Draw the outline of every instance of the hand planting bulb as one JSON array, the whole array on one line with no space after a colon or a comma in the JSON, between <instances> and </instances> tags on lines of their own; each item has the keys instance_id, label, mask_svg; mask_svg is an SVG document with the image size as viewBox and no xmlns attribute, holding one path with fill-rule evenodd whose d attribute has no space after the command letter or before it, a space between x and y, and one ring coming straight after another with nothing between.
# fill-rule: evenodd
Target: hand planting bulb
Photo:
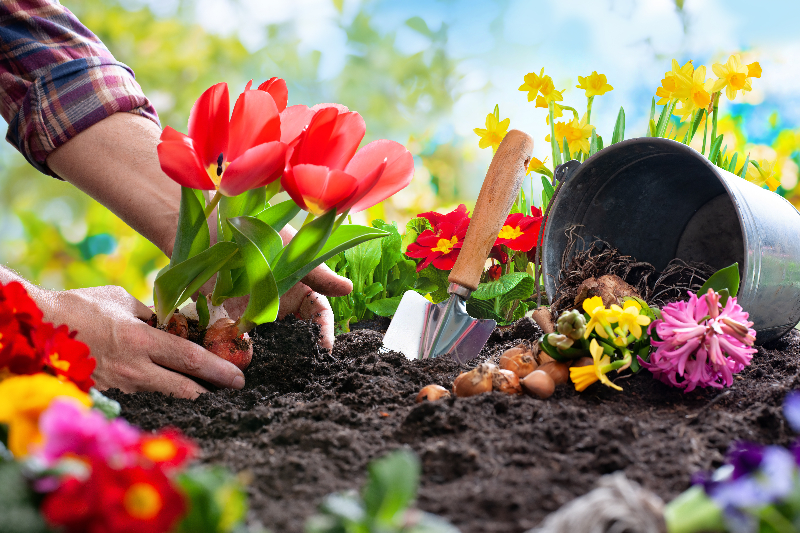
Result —
<instances>
[{"instance_id":1,"label":"hand planting bulb","mask_svg":"<svg viewBox=\"0 0 800 533\"><path fill-rule=\"evenodd\" d=\"M565 335L574 340L577 340L584 336L586 329L586 321L584 315L577 310L573 309L573 310L563 312L557 321L557 329L558 333Z\"/></svg>"}]
</instances>

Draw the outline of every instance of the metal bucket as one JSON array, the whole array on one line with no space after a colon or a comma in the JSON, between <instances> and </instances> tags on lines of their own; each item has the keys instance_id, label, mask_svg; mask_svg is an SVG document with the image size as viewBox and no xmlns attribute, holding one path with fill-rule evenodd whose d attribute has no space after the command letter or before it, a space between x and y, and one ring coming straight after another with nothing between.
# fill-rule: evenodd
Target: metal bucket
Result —
<instances>
[{"instance_id":1,"label":"metal bucket","mask_svg":"<svg viewBox=\"0 0 800 533\"><path fill-rule=\"evenodd\" d=\"M712 164L695 150L683 144L663 138L637 138L614 144L598 152L570 173L553 202L543 238L543 272L547 297L553 298L564 251L568 243L565 230L576 225L575 234L588 244L598 239L605 240L625 254L650 263L662 271L673 258L703 262L717 269L738 262L742 279L737 299L753 321L759 344L778 338L800 321L800 213L786 200Z\"/></svg>"}]
</instances>

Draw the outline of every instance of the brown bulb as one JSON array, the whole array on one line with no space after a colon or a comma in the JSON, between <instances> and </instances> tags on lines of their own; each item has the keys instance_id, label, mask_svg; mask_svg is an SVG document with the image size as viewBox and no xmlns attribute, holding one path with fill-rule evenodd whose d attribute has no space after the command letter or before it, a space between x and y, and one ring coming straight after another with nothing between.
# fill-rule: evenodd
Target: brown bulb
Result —
<instances>
[{"instance_id":1,"label":"brown bulb","mask_svg":"<svg viewBox=\"0 0 800 533\"><path fill-rule=\"evenodd\" d=\"M468 397L492 391L492 377L493 371L497 368L496 365L489 363L482 363L474 369L459 375L454 381L453 388L454 394L458 397Z\"/></svg>"},{"instance_id":2,"label":"brown bulb","mask_svg":"<svg viewBox=\"0 0 800 533\"><path fill-rule=\"evenodd\" d=\"M537 369L538 366L531 352L522 345L505 351L501 356L499 362L500 369L508 370L514 372L519 378L523 378L531 372Z\"/></svg>"},{"instance_id":3,"label":"brown bulb","mask_svg":"<svg viewBox=\"0 0 800 533\"><path fill-rule=\"evenodd\" d=\"M522 391L519 378L513 371L502 369L495 369L492 375L492 388L496 391L508 394L522 394Z\"/></svg>"},{"instance_id":4,"label":"brown bulb","mask_svg":"<svg viewBox=\"0 0 800 533\"><path fill-rule=\"evenodd\" d=\"M574 367L579 367L590 366L594 364L594 362L592 358L588 357L583 357L578 359L571 365Z\"/></svg>"},{"instance_id":5,"label":"brown bulb","mask_svg":"<svg viewBox=\"0 0 800 533\"><path fill-rule=\"evenodd\" d=\"M525 393L540 399L545 399L549 397L554 393L555 387L555 383L549 374L541 370L536 370L532 372L521 381L522 387Z\"/></svg>"},{"instance_id":6,"label":"brown bulb","mask_svg":"<svg viewBox=\"0 0 800 533\"><path fill-rule=\"evenodd\" d=\"M535 344L535 349L534 354L536 361L540 367L545 364L549 362L555 361L556 360L549 355L543 350L539 346L539 340Z\"/></svg>"},{"instance_id":7,"label":"brown bulb","mask_svg":"<svg viewBox=\"0 0 800 533\"><path fill-rule=\"evenodd\" d=\"M569 370L567 364L554 361L552 361L540 366L539 369L550 375L556 385L566 384L569 380Z\"/></svg>"},{"instance_id":8,"label":"brown bulb","mask_svg":"<svg viewBox=\"0 0 800 533\"><path fill-rule=\"evenodd\" d=\"M178 312L175 312L170 319L166 326L166 331L171 334L185 339L188 338L188 325L187 318L182 314Z\"/></svg>"},{"instance_id":9,"label":"brown bulb","mask_svg":"<svg viewBox=\"0 0 800 533\"><path fill-rule=\"evenodd\" d=\"M421 403L425 400L432 401L436 401L440 399L448 399L451 395L449 391L441 386L432 384L422 388L416 398L416 403Z\"/></svg>"},{"instance_id":10,"label":"brown bulb","mask_svg":"<svg viewBox=\"0 0 800 533\"><path fill-rule=\"evenodd\" d=\"M253 351L253 345L249 338L241 334L238 330L238 323L229 318L220 318L206 330L206 332L203 343L205 348L220 357L234 364L243 371L248 367L252 359Z\"/></svg>"}]
</instances>

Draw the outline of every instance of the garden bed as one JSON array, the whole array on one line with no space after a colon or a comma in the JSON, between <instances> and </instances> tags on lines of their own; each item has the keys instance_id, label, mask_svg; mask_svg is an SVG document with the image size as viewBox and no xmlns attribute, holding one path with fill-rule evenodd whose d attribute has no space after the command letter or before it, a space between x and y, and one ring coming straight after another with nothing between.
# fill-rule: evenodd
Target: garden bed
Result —
<instances>
[{"instance_id":1,"label":"garden bed","mask_svg":"<svg viewBox=\"0 0 800 533\"><path fill-rule=\"evenodd\" d=\"M520 532L537 525L548 513L591 489L601 475L619 470L668 501L687 488L694 472L719 465L730 442L739 439L788 445L794 436L784 422L780 406L787 391L800 386L800 335L795 331L761 349L729 390L705 389L686 394L655 381L647 371L617 380L623 393L595 384L579 395L570 385L560 386L547 401L494 393L417 405L414 400L421 386L434 383L450 388L459 366L448 358L413 362L396 353L379 354L382 333L366 329L338 336L331 356L315 345L315 325L293 320L259 326L253 333L255 351L244 391L214 391L194 401L169 398L157 393L107 393L122 404L122 417L148 430L175 425L200 444L202 462L224 464L234 471L250 473L251 522L258 520L274 532L300 532L326 493L362 487L367 462L401 446L409 446L421 457L423 470L418 507L447 518L465 533ZM497 358L506 348L541 335L538 327L527 318L509 328L495 331L478 359Z\"/></svg>"}]
</instances>

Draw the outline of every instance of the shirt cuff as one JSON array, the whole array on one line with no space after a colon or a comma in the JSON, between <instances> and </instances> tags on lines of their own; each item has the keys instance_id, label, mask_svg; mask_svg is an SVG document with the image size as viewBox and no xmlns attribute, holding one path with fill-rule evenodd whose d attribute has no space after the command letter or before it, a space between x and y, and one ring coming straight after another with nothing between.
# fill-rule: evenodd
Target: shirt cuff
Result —
<instances>
[{"instance_id":1,"label":"shirt cuff","mask_svg":"<svg viewBox=\"0 0 800 533\"><path fill-rule=\"evenodd\" d=\"M160 127L157 113L135 80L133 71L126 65L111 59L93 56L74 60L58 65L32 84L17 114L9 123L7 140L18 149L33 166L43 173L59 178L47 166L45 162L49 154L78 134L116 112L130 112L150 119Z\"/></svg>"}]
</instances>

